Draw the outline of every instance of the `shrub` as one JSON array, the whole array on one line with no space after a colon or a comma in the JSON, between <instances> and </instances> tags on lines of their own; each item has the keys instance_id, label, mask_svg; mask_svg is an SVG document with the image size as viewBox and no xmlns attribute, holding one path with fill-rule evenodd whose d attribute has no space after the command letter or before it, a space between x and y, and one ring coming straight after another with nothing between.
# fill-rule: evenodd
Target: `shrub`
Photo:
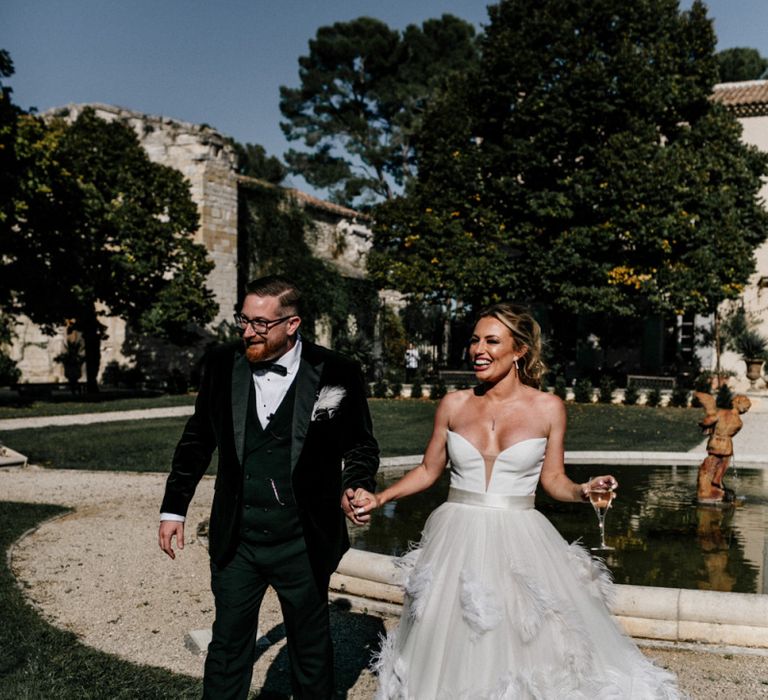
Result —
<instances>
[{"instance_id":1,"label":"shrub","mask_svg":"<svg viewBox=\"0 0 768 700\"><path fill-rule=\"evenodd\" d=\"M411 398L420 399L423 397L423 387L421 375L417 373L414 377L411 387L410 396Z\"/></svg>"},{"instance_id":2,"label":"shrub","mask_svg":"<svg viewBox=\"0 0 768 700\"><path fill-rule=\"evenodd\" d=\"M656 407L660 405L662 396L660 389L654 388L649 390L646 396L645 404L650 407Z\"/></svg>"},{"instance_id":3,"label":"shrub","mask_svg":"<svg viewBox=\"0 0 768 700\"><path fill-rule=\"evenodd\" d=\"M703 372L696 376L693 382L693 391L696 392L707 393L711 394L712 390L712 372ZM695 408L703 406L695 395L691 399L691 406Z\"/></svg>"},{"instance_id":4,"label":"shrub","mask_svg":"<svg viewBox=\"0 0 768 700\"><path fill-rule=\"evenodd\" d=\"M639 393L635 385L629 383L626 388L624 393L623 404L626 405L637 405L639 398Z\"/></svg>"},{"instance_id":5,"label":"shrub","mask_svg":"<svg viewBox=\"0 0 768 700\"><path fill-rule=\"evenodd\" d=\"M374 383L372 392L374 398L387 398L389 391L389 386L387 381L383 376Z\"/></svg>"},{"instance_id":6,"label":"shrub","mask_svg":"<svg viewBox=\"0 0 768 700\"><path fill-rule=\"evenodd\" d=\"M0 352L0 386L11 386L17 383L21 376L21 372L16 365L16 362L7 354Z\"/></svg>"},{"instance_id":7,"label":"shrub","mask_svg":"<svg viewBox=\"0 0 768 700\"><path fill-rule=\"evenodd\" d=\"M765 359L768 349L768 340L757 331L753 329L749 328L744 330L738 335L733 338L731 342L732 347L740 354L743 359Z\"/></svg>"},{"instance_id":8,"label":"shrub","mask_svg":"<svg viewBox=\"0 0 768 700\"><path fill-rule=\"evenodd\" d=\"M582 378L577 380L574 386L574 400L578 403L591 403L593 398L593 387L591 381L587 378Z\"/></svg>"},{"instance_id":9,"label":"shrub","mask_svg":"<svg viewBox=\"0 0 768 700\"><path fill-rule=\"evenodd\" d=\"M402 394L403 389L403 385L401 381L395 379L390 385L390 390L392 397L396 398L400 398Z\"/></svg>"},{"instance_id":10,"label":"shrub","mask_svg":"<svg viewBox=\"0 0 768 700\"><path fill-rule=\"evenodd\" d=\"M558 375L555 380L554 387L554 394L559 397L563 400L566 400L567 396L567 386L566 379L562 375Z\"/></svg>"},{"instance_id":11,"label":"shrub","mask_svg":"<svg viewBox=\"0 0 768 700\"><path fill-rule=\"evenodd\" d=\"M113 360L108 363L104 369L101 379L102 384L106 386L118 387L132 389L138 389L146 380L141 368L122 365Z\"/></svg>"},{"instance_id":12,"label":"shrub","mask_svg":"<svg viewBox=\"0 0 768 700\"><path fill-rule=\"evenodd\" d=\"M680 385L676 385L671 393L669 401L669 405L675 407L688 407L690 394L688 389Z\"/></svg>"},{"instance_id":13,"label":"shrub","mask_svg":"<svg viewBox=\"0 0 768 700\"><path fill-rule=\"evenodd\" d=\"M711 393L711 390L713 373L706 371L708 372L703 372L696 376L693 382L693 387L694 391L709 393Z\"/></svg>"},{"instance_id":14,"label":"shrub","mask_svg":"<svg viewBox=\"0 0 768 700\"><path fill-rule=\"evenodd\" d=\"M734 393L727 384L723 384L717 389L716 400L716 407L721 408L728 409L732 408L732 404Z\"/></svg>"},{"instance_id":15,"label":"shrub","mask_svg":"<svg viewBox=\"0 0 768 700\"><path fill-rule=\"evenodd\" d=\"M173 395L179 395L187 393L189 386L188 379L180 369L174 367L168 374L165 381L165 388L167 393Z\"/></svg>"},{"instance_id":16,"label":"shrub","mask_svg":"<svg viewBox=\"0 0 768 700\"><path fill-rule=\"evenodd\" d=\"M445 383L443 379L438 377L432 384L430 390L430 399L434 400L438 400L445 396L447 392L447 388Z\"/></svg>"},{"instance_id":17,"label":"shrub","mask_svg":"<svg viewBox=\"0 0 768 700\"><path fill-rule=\"evenodd\" d=\"M614 381L608 376L604 376L600 382L598 396L598 402L608 404L612 403L614 391L616 387Z\"/></svg>"}]
</instances>

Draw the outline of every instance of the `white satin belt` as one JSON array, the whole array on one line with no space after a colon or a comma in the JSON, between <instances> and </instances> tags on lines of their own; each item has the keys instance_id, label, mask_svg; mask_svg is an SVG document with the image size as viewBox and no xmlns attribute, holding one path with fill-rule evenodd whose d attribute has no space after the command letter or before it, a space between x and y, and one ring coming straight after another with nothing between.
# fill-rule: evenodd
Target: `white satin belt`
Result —
<instances>
[{"instance_id":1,"label":"white satin belt","mask_svg":"<svg viewBox=\"0 0 768 700\"><path fill-rule=\"evenodd\" d=\"M471 491L450 487L447 500L449 502L491 508L514 510L521 510L534 509L535 495L523 495L523 496L488 493Z\"/></svg>"}]
</instances>

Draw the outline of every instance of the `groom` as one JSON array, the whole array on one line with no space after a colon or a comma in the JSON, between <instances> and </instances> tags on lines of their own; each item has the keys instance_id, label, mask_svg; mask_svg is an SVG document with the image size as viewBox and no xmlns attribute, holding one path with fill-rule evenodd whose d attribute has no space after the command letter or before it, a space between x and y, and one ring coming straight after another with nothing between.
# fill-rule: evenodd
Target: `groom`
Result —
<instances>
[{"instance_id":1,"label":"groom","mask_svg":"<svg viewBox=\"0 0 768 700\"><path fill-rule=\"evenodd\" d=\"M237 321L244 343L219 347L207 355L195 408L176 447L161 509L159 547L174 559L173 537L183 549L184 517L197 485L218 447L218 465L209 531L212 588L217 612L205 665L204 699L246 699L252 675L259 608L268 585L274 587L284 616L294 698L330 698L333 694L333 662L327 598L329 579L349 545L344 516L360 525L370 516L357 517L349 502L356 488L374 489L379 456L359 367L349 359L302 339L298 332L301 321L301 293L289 279L271 275L249 283Z\"/></svg>"}]
</instances>

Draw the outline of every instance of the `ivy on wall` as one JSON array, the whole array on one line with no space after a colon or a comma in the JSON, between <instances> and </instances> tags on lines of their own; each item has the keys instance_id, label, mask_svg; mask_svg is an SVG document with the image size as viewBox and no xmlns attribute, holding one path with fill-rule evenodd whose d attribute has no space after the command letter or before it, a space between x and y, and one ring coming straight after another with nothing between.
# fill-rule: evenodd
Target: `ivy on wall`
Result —
<instances>
[{"instance_id":1,"label":"ivy on wall","mask_svg":"<svg viewBox=\"0 0 768 700\"><path fill-rule=\"evenodd\" d=\"M240 187L238 254L238 288L242 290L248 280L270 274L283 274L294 280L303 291L305 304L302 333L311 340L315 339L315 323L321 320L330 324L333 348L359 360L367 372L371 370L375 324L379 306L375 286L367 280L345 278L330 264L315 256L313 248L318 228L309 213L284 189L266 182L260 183L251 180L247 187Z\"/></svg>"}]
</instances>

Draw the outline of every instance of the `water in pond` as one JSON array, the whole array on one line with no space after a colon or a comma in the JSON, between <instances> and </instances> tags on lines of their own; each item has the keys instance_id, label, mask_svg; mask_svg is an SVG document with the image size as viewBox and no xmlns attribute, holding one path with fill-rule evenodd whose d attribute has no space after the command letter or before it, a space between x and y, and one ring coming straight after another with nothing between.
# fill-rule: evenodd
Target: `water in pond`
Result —
<instances>
[{"instance_id":1,"label":"water in pond","mask_svg":"<svg viewBox=\"0 0 768 700\"><path fill-rule=\"evenodd\" d=\"M600 553L610 568L617 583L768 594L768 470L738 469L735 479L732 470L725 481L745 500L739 508L698 507L691 502L696 491L697 467L641 466L568 466L568 474L579 483L593 475L613 473L620 482L618 496L608 513L606 521L606 541L614 550ZM350 528L354 548L399 556L411 543L418 540L425 521L431 511L446 499L448 484L447 475L428 492L390 503L376 513L370 526L360 529ZM536 508L546 515L569 543L580 538L587 547L596 546L600 540L595 513L589 505L556 502L540 491L536 499ZM385 476L378 481L381 488L394 480Z\"/></svg>"}]
</instances>

